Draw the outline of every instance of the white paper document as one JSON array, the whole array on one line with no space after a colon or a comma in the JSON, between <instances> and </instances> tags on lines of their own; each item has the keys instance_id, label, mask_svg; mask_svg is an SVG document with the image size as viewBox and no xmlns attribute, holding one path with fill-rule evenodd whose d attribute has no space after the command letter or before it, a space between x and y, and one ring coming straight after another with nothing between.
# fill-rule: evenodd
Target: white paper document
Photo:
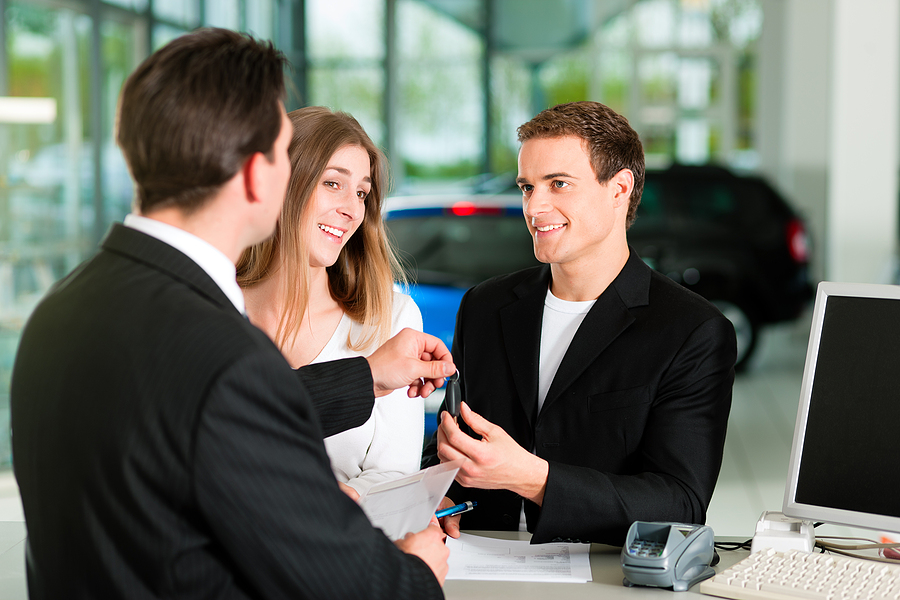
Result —
<instances>
[{"instance_id":1,"label":"white paper document","mask_svg":"<svg viewBox=\"0 0 900 600\"><path fill-rule=\"evenodd\" d=\"M400 539L410 532L419 532L426 528L454 479L462 462L458 460L433 466L408 476L380 483L369 488L358 502L374 527L380 528L393 541Z\"/></svg>"},{"instance_id":2,"label":"white paper document","mask_svg":"<svg viewBox=\"0 0 900 600\"><path fill-rule=\"evenodd\" d=\"M590 544L550 543L531 545L528 541L495 539L462 533L459 539L447 538L447 546L450 550L448 579L487 580L543 582L582 583L592 580L589 556Z\"/></svg>"}]
</instances>

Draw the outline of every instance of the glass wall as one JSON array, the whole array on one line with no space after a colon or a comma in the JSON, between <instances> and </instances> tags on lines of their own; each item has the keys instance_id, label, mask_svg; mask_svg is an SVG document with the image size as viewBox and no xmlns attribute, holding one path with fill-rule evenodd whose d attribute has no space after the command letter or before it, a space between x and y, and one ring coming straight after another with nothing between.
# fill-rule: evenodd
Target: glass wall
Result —
<instances>
[{"instance_id":1,"label":"glass wall","mask_svg":"<svg viewBox=\"0 0 900 600\"><path fill-rule=\"evenodd\" d=\"M385 117L384 101L386 92L385 69L386 52L385 39L385 0L330 0L326 2L310 1L306 3L307 83L308 97L303 104L325 106L352 114L376 143L382 145L387 143L384 125Z\"/></svg>"},{"instance_id":2,"label":"glass wall","mask_svg":"<svg viewBox=\"0 0 900 600\"><path fill-rule=\"evenodd\" d=\"M424 180L457 180L482 173L484 128L482 81L483 41L480 34L418 0L308 0L306 4L307 80L308 97L304 104L325 106L352 114L374 140L390 152L395 181L407 183ZM387 36L388 26L397 32L392 40Z\"/></svg>"},{"instance_id":3,"label":"glass wall","mask_svg":"<svg viewBox=\"0 0 900 600\"><path fill-rule=\"evenodd\" d=\"M508 174L507 180L514 181L517 168L518 145L517 138L517 128L534 116L530 91L534 74L532 69L520 60L500 54L492 57L490 61L491 75L491 118L492 136L490 163L494 174Z\"/></svg>"},{"instance_id":4,"label":"glass wall","mask_svg":"<svg viewBox=\"0 0 900 600\"><path fill-rule=\"evenodd\" d=\"M7 96L36 107L43 103L49 110L35 115L27 104L0 116L0 295L0 428L0 465L10 461L8 393L13 358L19 332L31 310L50 285L76 265L89 246L93 223L91 210L94 193L94 170L90 134L90 93L89 89L91 18L71 10L44 10L31 3L11 2L7 5L6 34Z\"/></svg>"},{"instance_id":5,"label":"glass wall","mask_svg":"<svg viewBox=\"0 0 900 600\"><path fill-rule=\"evenodd\" d=\"M480 34L424 4L415 0L401 0L397 7L398 87L396 113L397 150L407 182L438 179L451 181L470 178L482 173L484 161L482 141L484 137L482 70L484 43ZM395 159L395 169L400 166Z\"/></svg>"},{"instance_id":6,"label":"glass wall","mask_svg":"<svg viewBox=\"0 0 900 600\"><path fill-rule=\"evenodd\" d=\"M258 36L271 38L276 30L277 0L205 0L153 0L153 15L147 15L147 0L118 0L101 3L98 18L93 0L49 2L11 0L6 3L3 24L6 43L0 54L5 80L0 82L0 249L0 468L10 466L9 417L9 387L16 346L27 316L51 285L89 256L112 221L121 220L131 209L132 185L125 162L114 141L114 123L118 94L126 78L149 51L182 33L206 23L253 31Z\"/></svg>"},{"instance_id":7,"label":"glass wall","mask_svg":"<svg viewBox=\"0 0 900 600\"><path fill-rule=\"evenodd\" d=\"M714 162L738 168L754 168L758 163L754 134L756 95L754 75L756 48L762 25L762 11L756 0L708 0L701 2L678 0L641 0L630 11L616 16L598 30L591 47L600 64L596 98L616 107L627 116L644 141L648 165L661 167L674 161L687 164Z\"/></svg>"},{"instance_id":8,"label":"glass wall","mask_svg":"<svg viewBox=\"0 0 900 600\"><path fill-rule=\"evenodd\" d=\"M584 35L536 58L495 43L496 23L487 18L500 3L489 0L53 0L6 0L0 60L0 149L0 467L9 465L9 385L13 359L21 328L36 303L53 283L92 253L108 226L129 212L133 189L113 132L117 95L126 77L149 52L177 36L205 24L247 31L274 41L293 61L295 84L305 97L288 105L313 104L350 112L390 155L396 190L452 185L471 185L487 177L516 172L516 128L540 110L555 103L583 99L600 100L627 116L643 138L649 164L714 161L751 168L756 163L755 94L756 47L762 16L757 0L640 0L621 4L621 11L592 17ZM520 51L528 35L543 37L541 23L530 24L511 27ZM584 0L582 15L605 4Z\"/></svg>"},{"instance_id":9,"label":"glass wall","mask_svg":"<svg viewBox=\"0 0 900 600\"><path fill-rule=\"evenodd\" d=\"M119 92L126 78L142 56L137 42L139 29L133 22L106 19L101 24L101 86L99 91L100 119L101 193L94 203L95 239L99 239L112 221L120 221L130 212L132 196L132 183L122 154L115 142L114 120Z\"/></svg>"}]
</instances>

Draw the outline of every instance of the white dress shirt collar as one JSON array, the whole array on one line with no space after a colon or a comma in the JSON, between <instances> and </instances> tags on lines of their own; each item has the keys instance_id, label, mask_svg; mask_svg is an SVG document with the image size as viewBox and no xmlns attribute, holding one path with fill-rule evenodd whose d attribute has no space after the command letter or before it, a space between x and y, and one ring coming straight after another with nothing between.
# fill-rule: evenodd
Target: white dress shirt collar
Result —
<instances>
[{"instance_id":1,"label":"white dress shirt collar","mask_svg":"<svg viewBox=\"0 0 900 600\"><path fill-rule=\"evenodd\" d=\"M169 245L185 254L206 272L220 288L241 314L245 314L245 303L243 293L237 283L235 266L225 254L204 240L184 230L150 218L129 214L124 219L124 226L140 231Z\"/></svg>"}]
</instances>

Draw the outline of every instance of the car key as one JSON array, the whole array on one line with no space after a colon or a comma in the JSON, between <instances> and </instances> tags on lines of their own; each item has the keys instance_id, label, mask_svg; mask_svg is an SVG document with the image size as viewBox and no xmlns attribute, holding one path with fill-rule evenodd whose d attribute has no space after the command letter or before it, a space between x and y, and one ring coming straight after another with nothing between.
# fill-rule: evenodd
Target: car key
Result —
<instances>
[{"instance_id":1,"label":"car key","mask_svg":"<svg viewBox=\"0 0 900 600\"><path fill-rule=\"evenodd\" d=\"M447 378L444 402L446 409L454 419L460 415L461 396L459 386L459 374L457 370L455 373Z\"/></svg>"}]
</instances>

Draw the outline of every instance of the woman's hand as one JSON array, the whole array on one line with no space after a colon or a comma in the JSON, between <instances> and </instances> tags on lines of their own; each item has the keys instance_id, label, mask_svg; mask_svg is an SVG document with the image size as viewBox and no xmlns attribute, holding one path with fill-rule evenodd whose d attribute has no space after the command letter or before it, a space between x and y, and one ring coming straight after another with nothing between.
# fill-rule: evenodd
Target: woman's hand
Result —
<instances>
[{"instance_id":1,"label":"woman's hand","mask_svg":"<svg viewBox=\"0 0 900 600\"><path fill-rule=\"evenodd\" d=\"M337 482L341 490L342 491L353 500L358 503L360 495L354 488L342 482Z\"/></svg>"}]
</instances>

